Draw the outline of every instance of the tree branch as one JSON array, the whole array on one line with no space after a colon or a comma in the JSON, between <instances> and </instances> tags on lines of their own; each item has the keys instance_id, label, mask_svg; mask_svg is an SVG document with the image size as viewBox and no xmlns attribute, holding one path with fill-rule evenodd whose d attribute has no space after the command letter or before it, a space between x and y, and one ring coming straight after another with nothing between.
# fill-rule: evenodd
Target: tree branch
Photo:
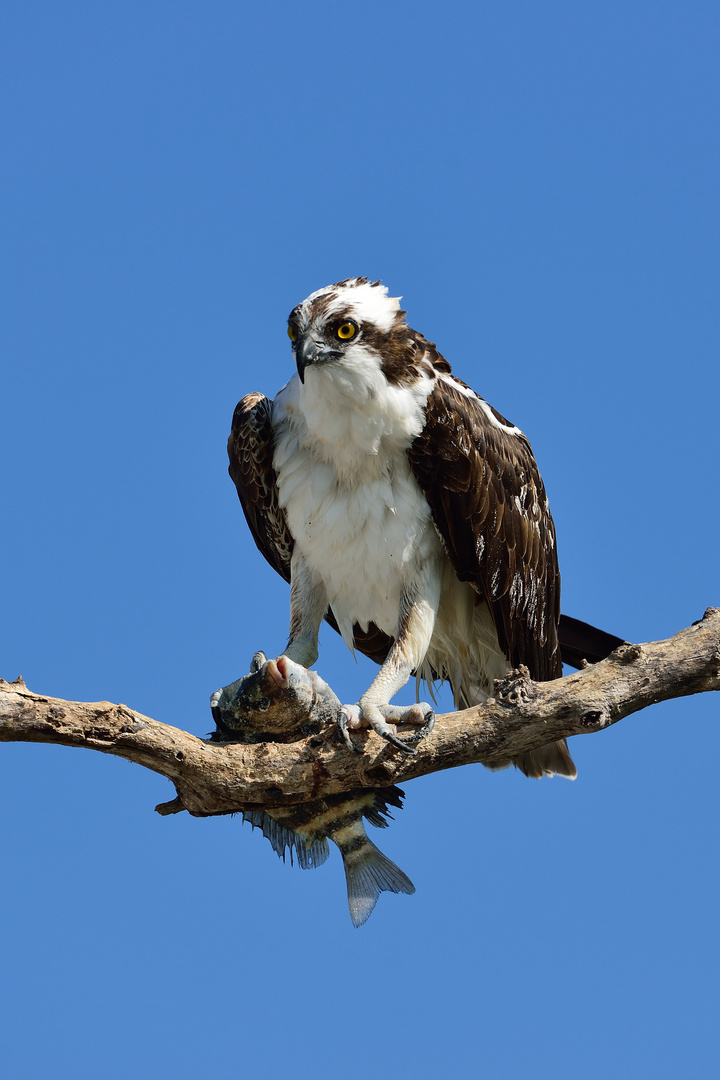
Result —
<instances>
[{"instance_id":1,"label":"tree branch","mask_svg":"<svg viewBox=\"0 0 720 1080\"><path fill-rule=\"evenodd\" d=\"M89 748L129 759L172 780L179 797L156 808L162 815L186 810L198 816L293 804L358 789L384 787L437 771L477 762L493 765L560 738L599 731L635 712L662 700L720 689L720 609L710 608L701 621L665 641L620 647L605 660L562 679L544 683L533 682L522 667L495 684L495 696L482 705L460 712L438 716L434 731L420 745L412 758L372 733L356 733L356 739L365 739L363 754L352 753L341 744L333 727L295 743L221 744L209 742L116 704L71 702L32 693L21 679L11 684L0 679L0 741L42 742Z\"/></svg>"}]
</instances>

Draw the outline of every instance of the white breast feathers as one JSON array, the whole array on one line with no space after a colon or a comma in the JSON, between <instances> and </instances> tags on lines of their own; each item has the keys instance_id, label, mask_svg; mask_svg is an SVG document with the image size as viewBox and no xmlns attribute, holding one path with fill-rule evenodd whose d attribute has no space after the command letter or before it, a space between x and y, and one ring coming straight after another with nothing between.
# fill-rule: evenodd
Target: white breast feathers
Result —
<instances>
[{"instance_id":1,"label":"white breast feathers","mask_svg":"<svg viewBox=\"0 0 720 1080\"><path fill-rule=\"evenodd\" d=\"M304 387L295 376L278 394L273 405L274 459L280 499L296 544L327 590L327 596L346 642L352 645L352 625L357 621L364 629L371 620L388 634L395 635L402 590L435 563L439 576L444 556L427 504L410 469L406 450L425 424L424 407L432 387L431 378L411 387L388 386L375 357L371 354L351 371L309 371Z\"/></svg>"}]
</instances>

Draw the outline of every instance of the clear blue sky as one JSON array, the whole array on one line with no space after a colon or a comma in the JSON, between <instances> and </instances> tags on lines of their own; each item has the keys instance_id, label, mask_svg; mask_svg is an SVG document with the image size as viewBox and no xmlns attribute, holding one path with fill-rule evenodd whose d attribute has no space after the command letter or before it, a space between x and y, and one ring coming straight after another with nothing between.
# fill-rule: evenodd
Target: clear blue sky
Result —
<instances>
[{"instance_id":1,"label":"clear blue sky","mask_svg":"<svg viewBox=\"0 0 720 1080\"><path fill-rule=\"evenodd\" d=\"M67 699L112 699L201 735L211 729L208 695L246 670L255 648L278 654L286 640L288 590L255 551L226 471L225 442L235 401L251 389L273 394L292 373L286 313L312 290L351 274L381 278L466 381L529 434L546 481L558 530L565 610L634 641L665 638L720 602L718 562L718 66L720 10L715 2L327 3L158 2L58 3L7 0L0 14L2 142L2 593L0 675ZM213 1076L277 1078L683 1078L715 1075L718 1056L718 702L709 695L660 706L572 744L580 775L574 784L466 768L407 784L407 806L379 842L417 884L415 897L383 897L367 926L351 928L339 855L313 873L282 866L265 841L235 819L159 818L152 807L174 795L167 781L135 766L91 752L19 744L1 746L0 1059L12 1080ZM318 667L344 699L354 701L371 676L327 629Z\"/></svg>"}]
</instances>

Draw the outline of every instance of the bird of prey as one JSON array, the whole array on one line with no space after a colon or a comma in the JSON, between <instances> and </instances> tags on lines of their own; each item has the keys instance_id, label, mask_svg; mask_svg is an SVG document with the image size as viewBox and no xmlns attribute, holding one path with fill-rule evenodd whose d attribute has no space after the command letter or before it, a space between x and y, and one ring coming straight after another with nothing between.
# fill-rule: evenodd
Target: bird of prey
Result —
<instances>
[{"instance_id":1,"label":"bird of prey","mask_svg":"<svg viewBox=\"0 0 720 1080\"><path fill-rule=\"evenodd\" d=\"M551 680L563 674L560 641L560 583L554 526L542 480L527 437L458 377L434 345L408 326L398 299L389 297L387 287L362 277L347 279L316 291L289 313L288 330L297 371L272 401L258 392L244 397L236 407L228 447L231 475L258 549L291 586L289 640L284 655L307 668L318 658L318 630L324 618L339 631L347 644L382 664L378 674L350 714L351 726L368 725L395 744L403 746L382 710L413 674L428 681L448 680L458 710L483 702L492 691L493 681L523 663L534 680ZM527 776L577 775L564 739L523 755L512 762ZM571 619L565 623L570 662L582 653L584 624ZM599 632L598 652L606 655L620 640Z\"/></svg>"}]
</instances>

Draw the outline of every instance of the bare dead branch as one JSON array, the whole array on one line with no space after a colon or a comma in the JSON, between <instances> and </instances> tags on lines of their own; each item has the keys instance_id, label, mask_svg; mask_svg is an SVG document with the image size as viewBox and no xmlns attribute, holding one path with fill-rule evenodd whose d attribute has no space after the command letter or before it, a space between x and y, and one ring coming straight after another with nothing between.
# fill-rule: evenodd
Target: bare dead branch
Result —
<instances>
[{"instance_id":1,"label":"bare dead branch","mask_svg":"<svg viewBox=\"0 0 720 1080\"><path fill-rule=\"evenodd\" d=\"M177 789L177 798L156 808L163 815L187 810L196 816L281 806L364 788L384 787L437 771L475 762L498 763L560 738L600 731L631 714L663 700L720 689L720 609L709 608L702 620L667 640L639 645L623 645L604 661L561 679L545 683L534 683L522 667L496 683L495 697L479 707L438 717L434 732L419 745L417 755L410 757L372 733L356 735L365 739L363 754L353 754L341 744L333 727L299 742L217 745L116 704L71 702L30 692L21 678L11 684L0 679L0 741L44 742L92 749L126 758L169 778Z\"/></svg>"}]
</instances>

